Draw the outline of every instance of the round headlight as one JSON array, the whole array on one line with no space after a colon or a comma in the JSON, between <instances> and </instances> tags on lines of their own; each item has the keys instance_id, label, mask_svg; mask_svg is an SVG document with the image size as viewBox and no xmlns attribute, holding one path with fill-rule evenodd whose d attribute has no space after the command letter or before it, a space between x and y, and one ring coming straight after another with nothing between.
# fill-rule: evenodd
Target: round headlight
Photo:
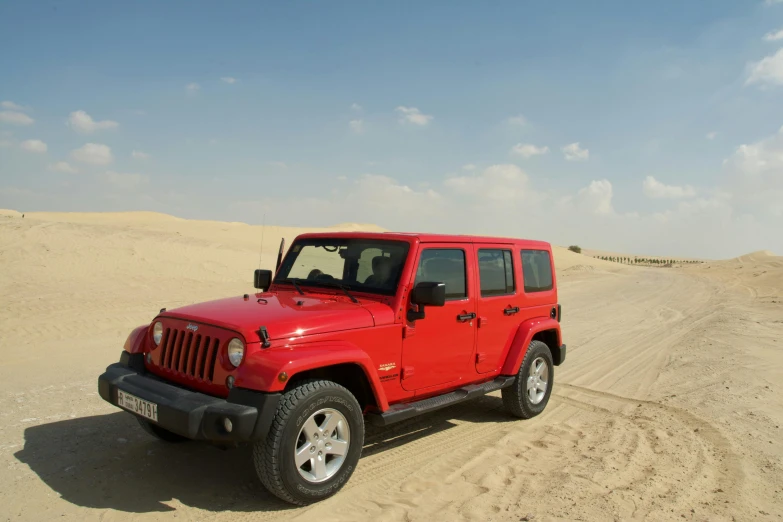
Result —
<instances>
[{"instance_id":1,"label":"round headlight","mask_svg":"<svg viewBox=\"0 0 783 522\"><path fill-rule=\"evenodd\" d=\"M159 345L162 339L163 331L163 326L161 322L156 322L153 327L153 340L156 345Z\"/></svg>"},{"instance_id":2,"label":"round headlight","mask_svg":"<svg viewBox=\"0 0 783 522\"><path fill-rule=\"evenodd\" d=\"M241 362L243 358L245 349L244 344L239 338L234 338L229 342L227 352L229 361L234 367L238 367Z\"/></svg>"}]
</instances>

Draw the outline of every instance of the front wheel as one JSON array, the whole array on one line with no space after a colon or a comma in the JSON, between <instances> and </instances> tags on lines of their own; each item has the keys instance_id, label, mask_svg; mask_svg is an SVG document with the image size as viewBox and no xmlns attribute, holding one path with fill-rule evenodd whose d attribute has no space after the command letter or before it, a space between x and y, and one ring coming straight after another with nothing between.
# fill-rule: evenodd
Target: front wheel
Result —
<instances>
[{"instance_id":1,"label":"front wheel","mask_svg":"<svg viewBox=\"0 0 783 522\"><path fill-rule=\"evenodd\" d=\"M286 392L282 397L268 436L256 442L253 451L253 455L256 471L262 483L272 494L290 503L304 505L319 501L333 495L343 487L357 466L361 453L364 437L364 424L361 408L354 396L345 388L331 381L316 380L303 383Z\"/></svg>"},{"instance_id":2,"label":"front wheel","mask_svg":"<svg viewBox=\"0 0 783 522\"><path fill-rule=\"evenodd\" d=\"M554 379L554 368L551 353L547 345L540 341L531 341L518 373L511 387L502 389L502 397L504 405L511 414L519 418L528 419L538 415L546 408L551 392Z\"/></svg>"}]
</instances>

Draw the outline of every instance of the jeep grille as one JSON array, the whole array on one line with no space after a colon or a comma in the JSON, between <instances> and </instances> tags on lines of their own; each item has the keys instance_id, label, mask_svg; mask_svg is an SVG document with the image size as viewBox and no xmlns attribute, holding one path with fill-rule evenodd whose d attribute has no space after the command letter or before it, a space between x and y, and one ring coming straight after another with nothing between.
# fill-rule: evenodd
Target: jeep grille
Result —
<instances>
[{"instance_id":1,"label":"jeep grille","mask_svg":"<svg viewBox=\"0 0 783 522\"><path fill-rule=\"evenodd\" d=\"M211 382L213 378L217 359L220 340L216 337L204 336L184 329L170 328L165 329L161 344L161 352L159 358L159 366L187 377Z\"/></svg>"}]
</instances>

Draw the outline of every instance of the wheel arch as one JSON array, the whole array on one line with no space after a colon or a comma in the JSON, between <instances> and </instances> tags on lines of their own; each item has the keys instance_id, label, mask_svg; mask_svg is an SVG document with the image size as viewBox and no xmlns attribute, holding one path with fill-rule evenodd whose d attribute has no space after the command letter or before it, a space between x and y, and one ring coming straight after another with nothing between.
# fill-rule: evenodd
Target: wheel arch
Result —
<instances>
[{"instance_id":1,"label":"wheel arch","mask_svg":"<svg viewBox=\"0 0 783 522\"><path fill-rule=\"evenodd\" d=\"M144 351L146 336L151 325L140 325L132 330L128 336L124 344L123 349L130 354L141 353Z\"/></svg>"},{"instance_id":2,"label":"wheel arch","mask_svg":"<svg viewBox=\"0 0 783 522\"><path fill-rule=\"evenodd\" d=\"M364 412L369 408L379 408L378 402L369 379L359 364L348 362L303 370L290 377L284 389L284 393L302 383L310 380L319 379L332 381L342 386L352 393L359 403Z\"/></svg>"},{"instance_id":3,"label":"wheel arch","mask_svg":"<svg viewBox=\"0 0 783 522\"><path fill-rule=\"evenodd\" d=\"M557 366L561 364L562 360L562 357L559 330L555 329L539 330L532 336L531 341L540 341L547 345L550 351L554 365Z\"/></svg>"},{"instance_id":4,"label":"wheel arch","mask_svg":"<svg viewBox=\"0 0 783 522\"><path fill-rule=\"evenodd\" d=\"M505 375L514 375L518 372L531 341L538 340L544 342L549 348L555 365L559 365L562 360L560 350L561 342L560 327L557 321L549 317L538 317L522 322L518 328L501 371Z\"/></svg>"}]
</instances>

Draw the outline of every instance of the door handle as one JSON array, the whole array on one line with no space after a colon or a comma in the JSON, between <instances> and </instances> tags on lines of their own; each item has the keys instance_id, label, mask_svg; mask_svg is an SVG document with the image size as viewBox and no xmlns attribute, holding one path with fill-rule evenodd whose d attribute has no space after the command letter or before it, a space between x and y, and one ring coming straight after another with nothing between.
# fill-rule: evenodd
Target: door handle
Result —
<instances>
[{"instance_id":1,"label":"door handle","mask_svg":"<svg viewBox=\"0 0 783 522\"><path fill-rule=\"evenodd\" d=\"M476 313L465 313L467 314L463 314L457 315L457 320L461 322L464 322L476 318Z\"/></svg>"},{"instance_id":2,"label":"door handle","mask_svg":"<svg viewBox=\"0 0 783 522\"><path fill-rule=\"evenodd\" d=\"M504 314L508 316L508 315L512 315L517 313L521 310L520 309L519 307L508 307L503 310Z\"/></svg>"}]
</instances>

